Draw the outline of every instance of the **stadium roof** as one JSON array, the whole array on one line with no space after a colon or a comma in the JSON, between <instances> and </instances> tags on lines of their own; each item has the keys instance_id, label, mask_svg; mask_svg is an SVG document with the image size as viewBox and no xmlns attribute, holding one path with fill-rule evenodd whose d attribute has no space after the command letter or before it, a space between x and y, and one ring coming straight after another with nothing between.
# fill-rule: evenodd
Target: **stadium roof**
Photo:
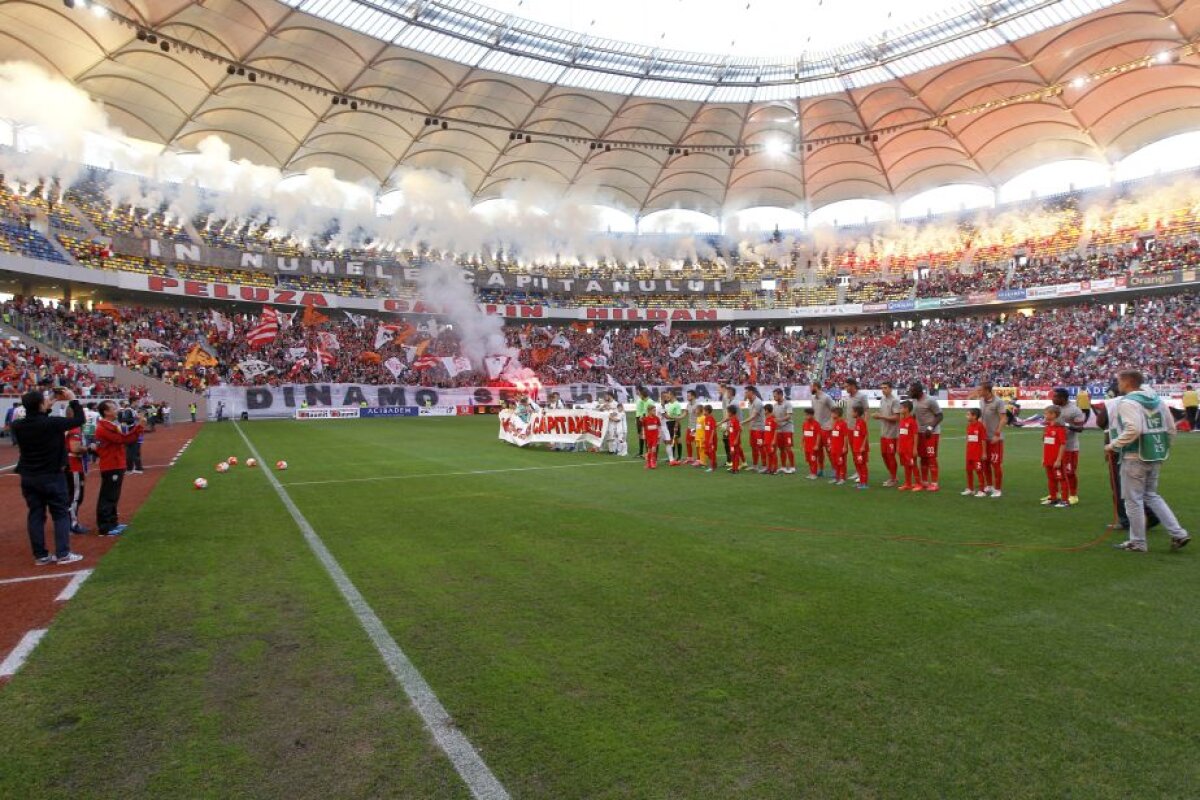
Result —
<instances>
[{"instance_id":1,"label":"stadium roof","mask_svg":"<svg viewBox=\"0 0 1200 800\"><path fill-rule=\"evenodd\" d=\"M31 60L59 73L106 103L115 123L130 135L187 151L214 132L229 142L235 156L297 172L315 166L332 167L340 177L388 182L400 167L435 168L460 177L478 200L501 196L516 180L533 179L640 214L677 206L716 214L764 204L809 210L843 199L898 196L957 182L995 186L1030 167L1063 158L1110 162L1162 137L1200 127L1200 75L1192 42L1200 35L1200 0L1011 0L952 5L935 19L909 23L881 39L780 61L696 55L586 37L459 0L109 0L102 3L25 0L0 4L0 60Z\"/></svg>"}]
</instances>

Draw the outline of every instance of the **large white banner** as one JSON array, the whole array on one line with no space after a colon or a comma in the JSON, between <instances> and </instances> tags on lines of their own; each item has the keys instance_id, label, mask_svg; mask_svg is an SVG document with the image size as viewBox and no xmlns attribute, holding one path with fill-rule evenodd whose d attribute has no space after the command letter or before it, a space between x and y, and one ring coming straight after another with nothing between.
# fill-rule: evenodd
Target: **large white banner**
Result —
<instances>
[{"instance_id":1,"label":"large white banner","mask_svg":"<svg viewBox=\"0 0 1200 800\"><path fill-rule=\"evenodd\" d=\"M291 384L279 386L221 386L210 389L206 394L210 416L215 419L217 407L221 405L225 417L239 417L244 411L252 418L292 417L299 408L365 407L369 409L403 407L432 408L494 406L509 400L516 400L522 391L514 388L481 387L445 388L415 386L325 383L321 384ZM566 405L595 403L603 393L612 392L621 403L632 403L636 397L634 385L573 384L541 386L538 400L545 400L551 392L557 392ZM656 399L669 388L683 400L687 391L695 391L698 401L718 406L721 399L718 385L711 382L674 385L652 385L646 387L651 397ZM775 389L780 389L788 400L796 402L809 400L809 387L796 385L758 385L764 400L771 401ZM735 386L736 400L743 399L743 387Z\"/></svg>"},{"instance_id":2,"label":"large white banner","mask_svg":"<svg viewBox=\"0 0 1200 800\"><path fill-rule=\"evenodd\" d=\"M499 439L517 446L542 443L571 445L582 443L598 448L604 440L609 423L608 414L594 411L566 410L546 410L534 413L526 421L514 412L503 410L499 416Z\"/></svg>"}]
</instances>

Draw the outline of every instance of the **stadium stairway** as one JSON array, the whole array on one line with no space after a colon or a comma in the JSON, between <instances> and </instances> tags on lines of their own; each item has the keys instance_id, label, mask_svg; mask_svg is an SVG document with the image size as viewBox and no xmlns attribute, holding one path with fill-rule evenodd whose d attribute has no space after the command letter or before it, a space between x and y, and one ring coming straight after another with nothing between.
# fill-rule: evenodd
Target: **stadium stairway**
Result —
<instances>
[{"instance_id":1,"label":"stadium stairway","mask_svg":"<svg viewBox=\"0 0 1200 800\"><path fill-rule=\"evenodd\" d=\"M102 236L101 232L95 226L85 213L75 204L65 198L61 202L68 210L73 218L87 233L89 239L94 240Z\"/></svg>"}]
</instances>

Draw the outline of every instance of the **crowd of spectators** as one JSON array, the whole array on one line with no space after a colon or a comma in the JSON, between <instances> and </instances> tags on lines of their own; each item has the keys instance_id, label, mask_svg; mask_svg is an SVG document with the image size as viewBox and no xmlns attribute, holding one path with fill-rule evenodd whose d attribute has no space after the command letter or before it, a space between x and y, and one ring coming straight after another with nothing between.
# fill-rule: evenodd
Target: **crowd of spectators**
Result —
<instances>
[{"instance_id":1,"label":"crowd of spectators","mask_svg":"<svg viewBox=\"0 0 1200 800\"><path fill-rule=\"evenodd\" d=\"M1184 294L1160 298L1144 298L1126 307L1123 315L1113 306L1092 302L1037 311L1027 316L1020 314L973 316L866 329L835 335L829 361L829 378L834 381L854 375L869 387L886 380L919 379L936 386L973 386L985 375L998 385L1080 385L1101 380L1134 363L1155 382L1174 383L1200 381L1200 323L1195 315L1200 306L1195 295Z\"/></svg>"},{"instance_id":2,"label":"crowd of spectators","mask_svg":"<svg viewBox=\"0 0 1200 800\"><path fill-rule=\"evenodd\" d=\"M122 391L110 381L99 378L83 366L54 357L35 346L28 346L16 338L0 337L0 395L15 396L34 389L41 385L64 385L72 387L80 397L109 396Z\"/></svg>"},{"instance_id":3,"label":"crowd of spectators","mask_svg":"<svg viewBox=\"0 0 1200 800\"><path fill-rule=\"evenodd\" d=\"M1200 381L1200 300L1192 293L1143 298L1123 308L1094 301L1021 313L976 315L846 330L834 336L830 347L817 329L798 334L769 329L677 327L666 335L658 329L593 325L589 323L505 326L506 353L543 383L636 383L748 382L801 384L823 375L834 382L853 375L870 387L886 380L917 378L938 386L972 385L985 375L999 385L1080 385L1098 380L1133 362L1159 383ZM257 316L240 314L214 318L212 310L104 306L89 310L16 300L0 306L8 319L18 318L26 331L84 361L115 362L195 392L220 384L242 385L318 382L347 382L455 387L487 384L497 377L480 364L452 373L440 359L460 356L461 343L455 329L430 320L387 320L332 311L303 324L304 310L283 318L275 340L255 349L247 342L247 332L260 321ZM22 372L5 371L25 384L68 365L36 362L24 357ZM383 324L399 327L377 336Z\"/></svg>"}]
</instances>

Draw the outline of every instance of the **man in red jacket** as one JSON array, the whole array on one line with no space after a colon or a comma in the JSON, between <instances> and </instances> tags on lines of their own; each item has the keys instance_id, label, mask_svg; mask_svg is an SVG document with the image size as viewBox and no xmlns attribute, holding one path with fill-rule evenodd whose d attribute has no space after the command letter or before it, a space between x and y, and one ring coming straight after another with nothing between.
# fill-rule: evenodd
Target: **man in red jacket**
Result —
<instances>
[{"instance_id":1,"label":"man in red jacket","mask_svg":"<svg viewBox=\"0 0 1200 800\"><path fill-rule=\"evenodd\" d=\"M98 462L101 478L96 511L98 534L109 536L121 535L127 526L118 523L118 506L126 468L125 446L136 442L144 427L144 417L139 413L133 426L125 433L117 422L117 404L112 401L102 401L98 408L100 415L95 434Z\"/></svg>"}]
</instances>

